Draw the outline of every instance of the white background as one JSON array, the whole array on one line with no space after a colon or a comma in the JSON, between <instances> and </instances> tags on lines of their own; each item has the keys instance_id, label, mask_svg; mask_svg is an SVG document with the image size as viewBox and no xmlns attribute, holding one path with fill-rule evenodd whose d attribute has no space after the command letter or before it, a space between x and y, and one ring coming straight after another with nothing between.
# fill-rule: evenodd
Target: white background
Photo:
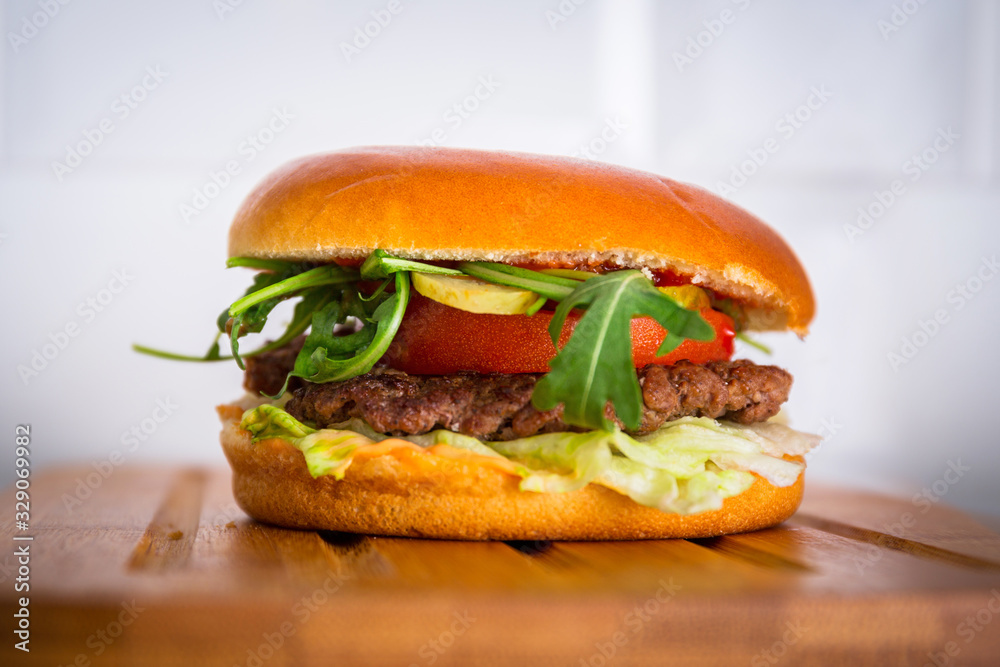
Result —
<instances>
[{"instance_id":1,"label":"white background","mask_svg":"<svg viewBox=\"0 0 1000 667\"><path fill-rule=\"evenodd\" d=\"M461 2L399 1L397 14L386 14L387 2L244 2L226 12L210 0L160 3L17 0L2 5L0 137L0 424L12 445L14 424L33 424L35 469L73 462L99 466L118 449L126 462L222 462L213 405L241 394L236 366L175 364L133 354L132 341L200 354L212 339L215 317L248 283L248 273L224 270L226 228L241 199L263 175L294 156L363 144L413 144L436 135L441 144L574 155L585 145L601 160L647 169L716 190L772 138L777 149L727 196L772 224L796 250L811 275L820 310L806 343L788 335L767 335L776 362L797 376L789 411L795 425L830 437L810 461L810 478L910 495L926 486L964 509L1000 514L997 397L1000 280L976 281L984 260L1000 255L997 131L1000 9L994 1L732 2L657 3L650 0ZM179 211L232 159L241 171L189 222ZM122 434L150 419L159 400L177 406L133 451L125 451ZM106 120L112 129L68 174L54 166ZM878 207L897 179L899 195L861 234L847 235L861 208ZM256 154L244 142L267 127L276 110L293 118ZM374 18L392 19L356 53L344 49ZM912 358L893 369L888 354L902 354L904 338L923 344ZM947 321L926 337L920 327L941 309ZM609 143L597 140L609 122L627 126ZM124 270L128 284L118 293L102 292ZM0 461L5 484L12 479L13 454ZM974 299L958 298L954 288L971 280ZM923 152L934 162L914 171L911 159ZM99 313L85 304L109 296ZM127 109L120 96L144 98Z\"/></svg>"}]
</instances>

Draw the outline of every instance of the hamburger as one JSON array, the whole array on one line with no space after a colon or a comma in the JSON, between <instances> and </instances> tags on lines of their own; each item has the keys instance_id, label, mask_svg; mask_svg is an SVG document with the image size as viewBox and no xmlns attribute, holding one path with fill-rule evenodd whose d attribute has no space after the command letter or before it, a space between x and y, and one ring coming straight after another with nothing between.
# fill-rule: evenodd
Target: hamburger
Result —
<instances>
[{"instance_id":1,"label":"hamburger","mask_svg":"<svg viewBox=\"0 0 1000 667\"><path fill-rule=\"evenodd\" d=\"M278 526L384 535L474 540L595 540L714 536L769 527L791 516L802 499L804 456L818 441L775 420L790 391L792 376L779 367L732 359L735 338L748 331L783 330L805 336L815 308L809 282L797 258L782 239L755 216L697 187L636 170L570 158L446 148L372 146L307 157L272 172L244 201L230 229L228 266L254 269L253 285L219 317L216 342L200 360L234 359L244 371L245 398L219 408L222 447L232 468L235 499L252 518ZM274 307L290 298L295 305L280 335L249 352L240 348L247 336L261 333Z\"/></svg>"}]
</instances>

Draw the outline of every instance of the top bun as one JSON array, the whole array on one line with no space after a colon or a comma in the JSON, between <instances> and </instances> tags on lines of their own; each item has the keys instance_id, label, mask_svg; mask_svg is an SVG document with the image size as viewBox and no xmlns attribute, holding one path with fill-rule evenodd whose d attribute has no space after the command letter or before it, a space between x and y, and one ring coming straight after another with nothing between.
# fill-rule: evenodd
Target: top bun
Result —
<instances>
[{"instance_id":1,"label":"top bun","mask_svg":"<svg viewBox=\"0 0 1000 667\"><path fill-rule=\"evenodd\" d=\"M362 259L377 248L409 259L584 264L610 263L630 268L669 269L717 292L749 303L750 329L791 330L804 336L815 310L810 284L797 258L781 237L758 218L706 190L641 171L581 159L465 149L414 147L363 147L297 159L269 175L244 201L229 232L229 256L315 261Z\"/></svg>"}]
</instances>

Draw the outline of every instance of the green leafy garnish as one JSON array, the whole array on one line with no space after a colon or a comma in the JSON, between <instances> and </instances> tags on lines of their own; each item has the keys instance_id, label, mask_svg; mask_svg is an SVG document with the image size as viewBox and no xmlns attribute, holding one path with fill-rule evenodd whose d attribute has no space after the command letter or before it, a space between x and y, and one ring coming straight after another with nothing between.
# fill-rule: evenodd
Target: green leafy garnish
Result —
<instances>
[{"instance_id":1,"label":"green leafy garnish","mask_svg":"<svg viewBox=\"0 0 1000 667\"><path fill-rule=\"evenodd\" d=\"M573 269L542 269L538 272L548 275L582 281L597 277L597 276L601 274Z\"/></svg>"},{"instance_id":2,"label":"green leafy garnish","mask_svg":"<svg viewBox=\"0 0 1000 667\"><path fill-rule=\"evenodd\" d=\"M259 333L265 324L270 311L281 301L296 296L304 296L306 290L355 282L359 276L356 271L335 265L326 265L305 271L265 285L254 290L232 304L228 312L230 319L228 326L232 353L240 368L245 369L239 353L239 338L249 333ZM323 300L321 296L314 293L310 295L314 309ZM262 276L272 276L277 274L258 274L258 278ZM302 323L293 320L293 325Z\"/></svg>"},{"instance_id":3,"label":"green leafy garnish","mask_svg":"<svg viewBox=\"0 0 1000 667\"><path fill-rule=\"evenodd\" d=\"M201 362L218 361L232 359L232 356L220 356L220 348L217 335L216 339L206 354L200 357L169 352L137 344L132 345L133 351L152 356L169 360L195 362Z\"/></svg>"},{"instance_id":4,"label":"green leafy garnish","mask_svg":"<svg viewBox=\"0 0 1000 667\"><path fill-rule=\"evenodd\" d=\"M579 281L522 268L502 264L485 262L463 262L458 265L458 269L467 275L492 283L525 289L554 300L560 301L568 296L580 285Z\"/></svg>"},{"instance_id":5,"label":"green leafy garnish","mask_svg":"<svg viewBox=\"0 0 1000 667\"><path fill-rule=\"evenodd\" d=\"M382 250L375 250L366 260L363 264L360 271L362 279L373 280L385 278L392 274L402 271L413 271L423 273L450 275L462 275L461 271L419 262L392 257Z\"/></svg>"},{"instance_id":6,"label":"green leafy garnish","mask_svg":"<svg viewBox=\"0 0 1000 667\"><path fill-rule=\"evenodd\" d=\"M750 346L755 348L768 355L772 355L772 351L770 347L752 338L743 332L738 332L735 337L739 340Z\"/></svg>"},{"instance_id":7,"label":"green leafy garnish","mask_svg":"<svg viewBox=\"0 0 1000 667\"><path fill-rule=\"evenodd\" d=\"M314 383L321 383L346 380L369 371L388 349L402 320L409 298L410 285L408 272L402 271L394 274L395 292L382 294L380 299L362 300L354 289L345 290L342 301L330 303L313 315L312 328L295 362L294 368L286 380L285 387L291 377L299 377ZM345 323L350 316L364 323L361 328L345 335L337 335L336 325ZM279 396L286 390L283 386Z\"/></svg>"},{"instance_id":8,"label":"green leafy garnish","mask_svg":"<svg viewBox=\"0 0 1000 667\"><path fill-rule=\"evenodd\" d=\"M286 260L253 258L249 257L231 257L226 262L226 268L243 267L283 274L286 276L306 271L313 266L312 264L291 262Z\"/></svg>"},{"instance_id":9,"label":"green leafy garnish","mask_svg":"<svg viewBox=\"0 0 1000 667\"><path fill-rule=\"evenodd\" d=\"M537 383L532 400L536 408L546 411L564 403L564 420L569 423L590 428L614 429L614 424L605 414L607 402L612 403L619 418L631 429L637 428L641 420L641 392L632 362L630 324L633 317L648 315L657 320L668 332L657 352L658 356L669 353L685 338L705 341L714 339L714 329L696 312L684 309L663 294L639 271L625 270L603 275L582 283L557 307L549 328L553 342L557 343L567 316L572 308L586 307L586 311L577 324L568 342L550 363L551 371Z\"/></svg>"},{"instance_id":10,"label":"green leafy garnish","mask_svg":"<svg viewBox=\"0 0 1000 667\"><path fill-rule=\"evenodd\" d=\"M678 514L694 514L721 508L725 499L741 493L754 484L755 474L782 488L795 483L805 464L782 459L785 454L802 455L817 445L820 439L777 424L740 425L703 418L685 417L672 421L649 434L632 437L620 431L601 431L547 433L508 441L485 441L443 429L412 436L393 436L425 449L442 443L508 464L504 469L520 478L519 486L522 491L557 493L574 491L592 483L610 488L643 505ZM342 479L358 453L387 437L357 418L318 431L298 421L279 407L263 405L244 412L240 427L251 432L254 442L278 437L301 451L311 476Z\"/></svg>"},{"instance_id":11,"label":"green leafy garnish","mask_svg":"<svg viewBox=\"0 0 1000 667\"><path fill-rule=\"evenodd\" d=\"M206 354L200 357L173 353L137 344L132 345L132 350L148 355L173 360L197 362L209 362L233 359L233 356L224 356L220 354L219 338L223 335L229 335L229 329L233 326L237 338L255 329L259 330L256 320L267 319L263 308L249 314L238 324L231 320L230 308L221 312L217 320L218 333ZM246 290L244 298L310 269L310 264L276 260L239 257L227 259L227 267L244 267L253 268L263 271L254 276L252 285ZM289 327L289 331L296 326L297 332L290 335L283 335L278 341L242 356L252 356L284 345L308 326L308 321L303 325L299 318L297 313ZM242 359L237 358L237 363L243 368ZM269 312L273 305L265 309Z\"/></svg>"},{"instance_id":12,"label":"green leafy garnish","mask_svg":"<svg viewBox=\"0 0 1000 667\"><path fill-rule=\"evenodd\" d=\"M358 272L335 265L326 265L303 272L254 290L232 304L229 310L229 316L235 318L278 297L287 297L304 289L318 286L340 284L355 282L358 278Z\"/></svg>"},{"instance_id":13,"label":"green leafy garnish","mask_svg":"<svg viewBox=\"0 0 1000 667\"><path fill-rule=\"evenodd\" d=\"M240 425L242 429L251 432L254 442L270 438L280 438L288 440L305 437L317 431L303 424L279 407L265 404L245 412Z\"/></svg>"},{"instance_id":14,"label":"green leafy garnish","mask_svg":"<svg viewBox=\"0 0 1000 667\"><path fill-rule=\"evenodd\" d=\"M747 325L747 316L743 308L735 301L729 298L712 298L712 308L720 311L732 318L734 323L734 330L738 333L744 330Z\"/></svg>"},{"instance_id":15,"label":"green leafy garnish","mask_svg":"<svg viewBox=\"0 0 1000 667\"><path fill-rule=\"evenodd\" d=\"M316 383L343 381L369 371L388 349L399 328L410 299L410 272L471 276L488 282L529 290L539 295L526 314L533 315L550 300L559 302L548 330L556 345L570 311L576 309L584 311L567 343L550 363L551 371L538 382L532 399L535 406L544 411L563 403L566 422L586 428L613 431L617 429L607 410L609 402L618 418L631 429L641 422L642 399L631 355L631 319L643 315L652 317L668 331L656 355L661 356L675 349L685 338L705 341L714 339L714 329L694 310L687 310L655 287L640 271L624 270L601 274L565 269L533 270L490 262L460 262L455 269L395 257L376 249L359 270L333 264L318 266L312 264L253 258L231 258L226 266L260 269L246 293L219 316L217 337L204 357L173 354L134 344L135 351L174 360L211 361L232 358L244 369L242 358L282 347L310 330L279 395L283 395L292 376ZM282 301L298 297L291 321L278 339L241 356L239 346L241 337L262 331L273 309ZM362 294L359 281L384 281L373 293ZM218 347L222 335L228 336L233 357L223 357Z\"/></svg>"},{"instance_id":16,"label":"green leafy garnish","mask_svg":"<svg viewBox=\"0 0 1000 667\"><path fill-rule=\"evenodd\" d=\"M531 316L535 314L547 303L548 299L543 296L539 296L539 298L533 303L529 307L524 314L528 316Z\"/></svg>"}]
</instances>

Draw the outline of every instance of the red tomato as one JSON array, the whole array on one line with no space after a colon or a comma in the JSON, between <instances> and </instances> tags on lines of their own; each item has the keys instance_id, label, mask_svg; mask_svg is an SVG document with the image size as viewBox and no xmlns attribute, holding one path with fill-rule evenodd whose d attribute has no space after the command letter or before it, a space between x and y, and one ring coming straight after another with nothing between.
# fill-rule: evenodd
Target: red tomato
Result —
<instances>
[{"instance_id":1,"label":"red tomato","mask_svg":"<svg viewBox=\"0 0 1000 667\"><path fill-rule=\"evenodd\" d=\"M508 373L547 372L549 361L557 354L547 329L552 317L552 312L541 311L533 316L476 314L449 307L412 292L404 319L384 359L392 367L412 374L445 374L465 370L487 373L492 372ZM716 339L708 342L686 340L670 354L657 358L655 353L666 332L655 320L647 317L637 318L631 322L634 361L637 368L652 363L667 365L683 359L697 363L729 359L733 352L734 327L730 317L707 308L700 313L716 329ZM560 347L565 344L580 315L573 311L568 317L560 339Z\"/></svg>"}]
</instances>

